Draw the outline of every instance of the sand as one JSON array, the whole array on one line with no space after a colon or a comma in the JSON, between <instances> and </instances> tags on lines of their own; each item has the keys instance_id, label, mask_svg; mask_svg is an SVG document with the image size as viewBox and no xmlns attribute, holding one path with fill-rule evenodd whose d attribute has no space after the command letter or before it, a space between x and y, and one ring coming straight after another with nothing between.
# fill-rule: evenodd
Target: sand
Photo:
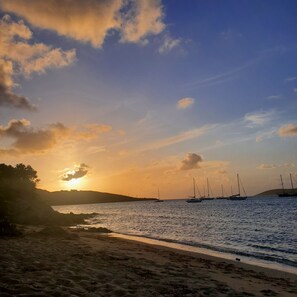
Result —
<instances>
[{"instance_id":1,"label":"sand","mask_svg":"<svg viewBox=\"0 0 297 297\"><path fill-rule=\"evenodd\" d=\"M106 235L80 231L76 232L71 232L64 229L50 227L45 229L39 228L26 228L26 234L20 237L0 239L0 296L151 296L293 296L297 297L297 275L270 270L222 259L150 245L143 243L110 237Z\"/></svg>"}]
</instances>

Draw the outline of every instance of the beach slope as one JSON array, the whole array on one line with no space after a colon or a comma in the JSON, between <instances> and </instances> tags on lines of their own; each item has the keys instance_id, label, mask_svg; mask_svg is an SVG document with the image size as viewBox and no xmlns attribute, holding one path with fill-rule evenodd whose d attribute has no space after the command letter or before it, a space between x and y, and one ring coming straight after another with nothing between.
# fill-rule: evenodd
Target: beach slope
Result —
<instances>
[{"instance_id":1,"label":"beach slope","mask_svg":"<svg viewBox=\"0 0 297 297\"><path fill-rule=\"evenodd\" d=\"M0 296L151 296L285 296L297 296L297 276L289 274L255 267L217 258L205 257L164 247L159 247L100 234L81 231L77 232L71 232L60 227L32 228L26 227L25 234L16 238L0 238L0 261L1 265L0 276Z\"/></svg>"}]
</instances>

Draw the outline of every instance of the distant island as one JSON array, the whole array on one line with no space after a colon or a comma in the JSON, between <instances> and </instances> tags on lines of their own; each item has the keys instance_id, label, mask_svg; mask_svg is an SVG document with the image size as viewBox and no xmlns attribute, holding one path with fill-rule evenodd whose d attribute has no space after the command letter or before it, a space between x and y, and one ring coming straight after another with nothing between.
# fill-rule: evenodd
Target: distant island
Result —
<instances>
[{"instance_id":1,"label":"distant island","mask_svg":"<svg viewBox=\"0 0 297 297\"><path fill-rule=\"evenodd\" d=\"M92 191L81 191L77 190L63 191L65 190L50 192L45 190L37 189L37 192L40 198L49 205L53 206L58 205L67 205L82 204L103 203L126 202L142 201L151 200L156 200L156 198L137 198L129 196L102 192Z\"/></svg>"},{"instance_id":2,"label":"distant island","mask_svg":"<svg viewBox=\"0 0 297 297\"><path fill-rule=\"evenodd\" d=\"M280 194L285 193L283 192L288 193L293 193L293 190L291 189L284 189L280 188L282 189L273 189L262 192L256 195L255 196L255 197L262 196L278 196ZM294 191L297 191L295 188Z\"/></svg>"}]
</instances>

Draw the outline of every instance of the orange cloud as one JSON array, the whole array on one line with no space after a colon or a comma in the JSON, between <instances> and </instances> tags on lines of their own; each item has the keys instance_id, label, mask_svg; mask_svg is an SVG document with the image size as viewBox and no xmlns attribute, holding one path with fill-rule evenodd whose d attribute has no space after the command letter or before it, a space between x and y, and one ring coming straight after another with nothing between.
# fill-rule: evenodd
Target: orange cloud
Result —
<instances>
[{"instance_id":1,"label":"orange cloud","mask_svg":"<svg viewBox=\"0 0 297 297\"><path fill-rule=\"evenodd\" d=\"M42 43L29 44L30 40L32 37L32 33L28 27L22 22L24 21L15 22L11 20L10 16L6 15L0 20L0 105L9 106L32 110L37 109L26 97L14 94L12 90L15 84L13 78L15 73L16 73L28 76L33 72L44 73L47 68L58 68L66 66L72 63L75 59L75 50L64 51L59 48L53 48Z\"/></svg>"},{"instance_id":2,"label":"orange cloud","mask_svg":"<svg viewBox=\"0 0 297 297\"><path fill-rule=\"evenodd\" d=\"M297 135L297 125L295 124L288 124L283 126L278 129L278 135L281 137L296 137Z\"/></svg>"},{"instance_id":3,"label":"orange cloud","mask_svg":"<svg viewBox=\"0 0 297 297\"><path fill-rule=\"evenodd\" d=\"M163 15L162 8L160 0L149 0L151 1L143 0L135 0L131 1L132 5L133 3L131 11L129 11L127 15L123 17L122 30L122 40L128 42L132 42L136 43L141 41L143 42L145 37L151 34L156 35L160 33L164 30L165 26L163 22Z\"/></svg>"},{"instance_id":4,"label":"orange cloud","mask_svg":"<svg viewBox=\"0 0 297 297\"><path fill-rule=\"evenodd\" d=\"M101 47L106 37L111 30L116 30L120 32L121 40L125 42L143 42L145 37L151 34L159 34L165 27L163 20L163 14L160 0L128 0L99 0L101 1L87 0L82 1L72 0L65 1L59 0L44 1L28 0L11 0L1 2L1 8L5 11L14 13L23 17L34 26L55 31L60 35L72 38L79 41L91 43L95 47Z\"/></svg>"},{"instance_id":5,"label":"orange cloud","mask_svg":"<svg viewBox=\"0 0 297 297\"><path fill-rule=\"evenodd\" d=\"M48 150L52 148L56 143L70 133L69 129L60 123L50 125L48 129L35 130L30 127L30 122L25 119L20 120L11 120L6 127L0 126L0 137L4 137L11 138L15 140L12 144L10 148L6 149L1 149L1 152L9 154L11 153L15 154L16 153L20 154L31 153L43 153Z\"/></svg>"},{"instance_id":6,"label":"orange cloud","mask_svg":"<svg viewBox=\"0 0 297 297\"><path fill-rule=\"evenodd\" d=\"M195 99L188 97L187 98L183 98L178 101L176 106L177 106L178 109L185 109L189 107L194 104L195 100Z\"/></svg>"},{"instance_id":7,"label":"orange cloud","mask_svg":"<svg viewBox=\"0 0 297 297\"><path fill-rule=\"evenodd\" d=\"M97 137L100 133L104 133L110 131L111 127L104 125L98 125L92 124L90 128L85 128L84 132L74 128L67 127L61 123L50 124L46 129L33 129L29 120L23 119L21 120L11 120L7 126L0 126L0 138L9 138L14 140L14 141L9 148L0 148L0 153L4 154L42 154L67 140L73 141L93 139Z\"/></svg>"},{"instance_id":8,"label":"orange cloud","mask_svg":"<svg viewBox=\"0 0 297 297\"><path fill-rule=\"evenodd\" d=\"M12 62L0 59L0 106L5 106L19 108L23 109L34 110L36 109L35 105L30 102L28 98L24 97L25 96L18 95L12 92L13 83L12 74L13 76L13 71Z\"/></svg>"},{"instance_id":9,"label":"orange cloud","mask_svg":"<svg viewBox=\"0 0 297 297\"><path fill-rule=\"evenodd\" d=\"M112 130L112 126L108 125L100 124L87 124L86 126L85 124L83 131L77 133L77 138L80 139L92 139L96 138L101 134L106 133Z\"/></svg>"}]
</instances>

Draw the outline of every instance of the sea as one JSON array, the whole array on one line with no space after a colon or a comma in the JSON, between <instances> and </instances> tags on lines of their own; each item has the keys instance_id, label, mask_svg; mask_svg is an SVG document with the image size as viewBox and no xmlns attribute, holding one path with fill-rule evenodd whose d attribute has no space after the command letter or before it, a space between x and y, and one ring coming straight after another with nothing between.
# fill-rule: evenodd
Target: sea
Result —
<instances>
[{"instance_id":1,"label":"sea","mask_svg":"<svg viewBox=\"0 0 297 297\"><path fill-rule=\"evenodd\" d=\"M186 250L203 253L225 258L240 260L244 262L286 271L297 273L297 198L260 197L262 198L249 198L244 201L212 200L199 203L188 203L184 200L167 200L158 203L154 201L134 202L108 203L59 206L54 206L55 210L64 213L99 213L94 217L88 220L87 226L108 228L120 236L135 240L151 240L152 244L164 245Z\"/></svg>"}]
</instances>

